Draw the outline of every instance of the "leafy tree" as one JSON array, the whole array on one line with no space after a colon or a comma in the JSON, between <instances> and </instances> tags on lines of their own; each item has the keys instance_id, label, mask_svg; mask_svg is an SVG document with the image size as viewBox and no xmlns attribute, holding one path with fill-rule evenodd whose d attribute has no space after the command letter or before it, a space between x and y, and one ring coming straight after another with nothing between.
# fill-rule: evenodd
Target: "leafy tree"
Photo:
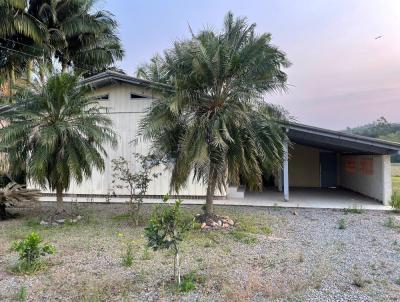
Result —
<instances>
[{"instance_id":1,"label":"leafy tree","mask_svg":"<svg viewBox=\"0 0 400 302\"><path fill-rule=\"evenodd\" d=\"M36 91L26 90L17 95L13 110L3 113L2 118L8 122L6 126L0 129L0 151L7 151L8 158L11 167L18 167L25 166L28 179L44 188L56 191L58 209L62 207L63 197L63 191L69 188L71 180L80 183L86 178L90 178L93 168L103 171L106 153L103 144L109 143L116 146L116 136L111 128L112 122L106 115L102 114L102 109L98 105L97 101L87 97L88 88L81 87L78 82L78 78L69 74L53 75L43 87L38 87Z\"/></svg>"},{"instance_id":2,"label":"leafy tree","mask_svg":"<svg viewBox=\"0 0 400 302\"><path fill-rule=\"evenodd\" d=\"M192 171L195 179L207 183L207 193L205 211L207 217L213 214L213 200L216 189L223 190L228 182L237 185L244 183L251 189L259 191L262 187L262 176L264 172L276 169L281 165L286 135L281 126L286 120L286 114L282 109L262 101L266 93L285 91L287 76L281 69L290 65L284 53L270 43L271 34L255 34L255 24L248 25L246 18L234 18L231 12L225 16L224 28L221 33L206 29L192 35L191 39L173 43L174 47L166 51L163 56L158 55L148 64L138 69L138 76L169 85L163 85L163 99L154 101L142 123L141 128L145 137L152 140L154 148L168 159L173 165L171 188L177 191L185 185Z\"/></svg>"},{"instance_id":3,"label":"leafy tree","mask_svg":"<svg viewBox=\"0 0 400 302\"><path fill-rule=\"evenodd\" d=\"M129 193L129 203L133 214L135 218L136 227L139 223L140 211L144 196L146 195L149 185L153 179L159 176L159 173L152 173L152 169L160 163L156 156L151 154L143 155L136 153L133 155L137 160L138 169L134 170L129 166L131 165L123 156L112 160L113 179L112 182L115 189L126 189Z\"/></svg>"},{"instance_id":4,"label":"leafy tree","mask_svg":"<svg viewBox=\"0 0 400 302\"><path fill-rule=\"evenodd\" d=\"M117 34L117 23L112 13L102 10L96 10L95 6L97 1L91 0L71 0L67 1L51 0L30 0L29 13L45 24L49 32L49 40L45 47L48 51L48 57L50 60L53 56L60 62L63 71L67 71L68 65L84 72L92 72L113 65L116 60L122 59L124 52Z\"/></svg>"},{"instance_id":5,"label":"leafy tree","mask_svg":"<svg viewBox=\"0 0 400 302\"><path fill-rule=\"evenodd\" d=\"M354 134L366 136L386 140L396 142L400 142L400 123L391 123L387 121L384 117L380 117L380 118L373 122L368 124L353 128L348 128L344 131L346 132ZM400 162L400 155L392 155L392 162Z\"/></svg>"},{"instance_id":6,"label":"leafy tree","mask_svg":"<svg viewBox=\"0 0 400 302\"><path fill-rule=\"evenodd\" d=\"M176 200L174 204L167 204L168 197L164 197L164 203L155 207L148 225L145 229L145 235L148 240L148 247L152 248L155 251L163 249L172 249L174 253L174 276L180 286L181 283L179 246L184 237L185 233L191 228L193 221L188 219L181 210L181 200Z\"/></svg>"}]
</instances>

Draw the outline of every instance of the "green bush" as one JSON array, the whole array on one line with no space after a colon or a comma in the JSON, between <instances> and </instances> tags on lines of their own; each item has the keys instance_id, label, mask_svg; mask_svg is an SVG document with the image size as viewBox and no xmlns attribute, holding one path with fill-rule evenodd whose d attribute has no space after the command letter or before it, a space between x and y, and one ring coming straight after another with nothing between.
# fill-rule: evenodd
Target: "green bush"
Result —
<instances>
[{"instance_id":1,"label":"green bush","mask_svg":"<svg viewBox=\"0 0 400 302\"><path fill-rule=\"evenodd\" d=\"M48 254L54 254L55 250L54 246L47 244L42 244L42 240L38 234L32 231L25 239L13 242L10 250L17 252L19 255L19 261L16 268L16 271L21 272L34 272L41 268L42 264L40 258Z\"/></svg>"},{"instance_id":2,"label":"green bush","mask_svg":"<svg viewBox=\"0 0 400 302\"><path fill-rule=\"evenodd\" d=\"M399 212L400 212L400 194L399 194L396 192L392 194L391 203L391 205L394 211Z\"/></svg>"}]
</instances>

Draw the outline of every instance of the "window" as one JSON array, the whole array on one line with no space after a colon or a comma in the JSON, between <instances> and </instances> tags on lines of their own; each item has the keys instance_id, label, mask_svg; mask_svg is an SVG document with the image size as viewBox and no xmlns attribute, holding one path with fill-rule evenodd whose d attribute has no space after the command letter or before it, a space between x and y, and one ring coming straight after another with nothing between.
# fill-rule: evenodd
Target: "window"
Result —
<instances>
[{"instance_id":1,"label":"window","mask_svg":"<svg viewBox=\"0 0 400 302\"><path fill-rule=\"evenodd\" d=\"M149 97L146 96L133 93L131 93L130 96L131 99L144 99Z\"/></svg>"},{"instance_id":2,"label":"window","mask_svg":"<svg viewBox=\"0 0 400 302\"><path fill-rule=\"evenodd\" d=\"M104 95L94 96L93 99L96 100L102 101L107 100L109 100L109 95L107 94Z\"/></svg>"}]
</instances>

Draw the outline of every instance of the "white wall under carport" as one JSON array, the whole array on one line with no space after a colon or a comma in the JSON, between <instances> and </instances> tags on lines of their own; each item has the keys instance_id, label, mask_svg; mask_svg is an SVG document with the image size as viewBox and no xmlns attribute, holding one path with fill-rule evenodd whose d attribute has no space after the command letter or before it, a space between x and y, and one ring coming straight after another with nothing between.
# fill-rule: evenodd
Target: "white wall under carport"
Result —
<instances>
[{"instance_id":1,"label":"white wall under carport","mask_svg":"<svg viewBox=\"0 0 400 302\"><path fill-rule=\"evenodd\" d=\"M391 164L389 155L339 155L339 184L340 186L365 195L381 201L386 205L390 204L392 191L391 172Z\"/></svg>"}]
</instances>

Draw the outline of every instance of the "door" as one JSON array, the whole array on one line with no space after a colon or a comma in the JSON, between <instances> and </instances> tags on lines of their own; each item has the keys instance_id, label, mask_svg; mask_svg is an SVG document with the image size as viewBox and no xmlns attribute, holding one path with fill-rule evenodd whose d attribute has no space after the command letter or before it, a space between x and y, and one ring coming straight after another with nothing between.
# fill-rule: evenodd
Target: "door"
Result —
<instances>
[{"instance_id":1,"label":"door","mask_svg":"<svg viewBox=\"0 0 400 302\"><path fill-rule=\"evenodd\" d=\"M321 187L325 188L336 187L337 185L337 160L336 153L334 152L329 152L321 151L320 154L320 160L321 182Z\"/></svg>"}]
</instances>

